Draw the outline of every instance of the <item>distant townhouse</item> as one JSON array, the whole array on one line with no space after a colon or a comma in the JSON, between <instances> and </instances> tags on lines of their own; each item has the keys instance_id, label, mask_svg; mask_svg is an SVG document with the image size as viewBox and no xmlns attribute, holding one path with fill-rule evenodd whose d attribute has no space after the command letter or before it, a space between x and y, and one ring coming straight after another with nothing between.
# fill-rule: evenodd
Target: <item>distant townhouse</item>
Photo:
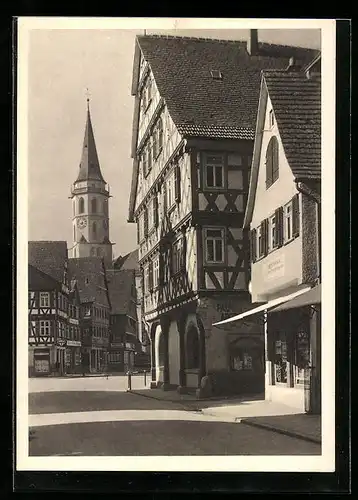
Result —
<instances>
[{"instance_id":1,"label":"distant townhouse","mask_svg":"<svg viewBox=\"0 0 358 500\"><path fill-rule=\"evenodd\" d=\"M139 36L136 40L133 70L132 93L135 99L132 144L133 172L128 221L137 223L140 267L142 275L143 317L151 343L152 387L176 388L180 391L197 390L198 394L261 391L264 385L264 361L263 324L255 318L234 326L213 327L213 323L250 308L251 302L248 287L250 281L249 234L243 224L248 194L261 73L264 68L281 69L311 60L317 52L303 49L258 43L256 30L252 30L249 43L244 42L160 36Z\"/></svg>"},{"instance_id":2,"label":"distant townhouse","mask_svg":"<svg viewBox=\"0 0 358 500\"><path fill-rule=\"evenodd\" d=\"M264 71L262 77L249 195L243 227L251 230L251 286L252 302L263 304L231 319L236 324L261 314L265 325L266 368L265 379L266 399L283 402L304 411L319 413L321 406L321 249L321 219L320 215L321 179L321 92L320 59L316 60L303 71Z\"/></svg>"},{"instance_id":3,"label":"distant townhouse","mask_svg":"<svg viewBox=\"0 0 358 500\"><path fill-rule=\"evenodd\" d=\"M62 375L81 371L81 347L80 306L79 295L75 278L71 276L68 268L67 249L66 241L31 241L28 245L28 297L29 331L29 376L48 375Z\"/></svg>"},{"instance_id":4,"label":"distant townhouse","mask_svg":"<svg viewBox=\"0 0 358 500\"><path fill-rule=\"evenodd\" d=\"M70 271L77 279L79 295L81 304L82 340L82 368L84 373L100 373L107 370L107 360L109 341L110 310L111 306L108 289L105 266L102 258L94 257L69 258L69 267Z\"/></svg>"},{"instance_id":5,"label":"distant townhouse","mask_svg":"<svg viewBox=\"0 0 358 500\"><path fill-rule=\"evenodd\" d=\"M133 369L136 352L141 351L141 345L137 336L137 308L135 282L135 270L120 270L111 269L107 271L107 276L108 286L111 304L110 323L110 333L108 363L108 370L113 371L126 372Z\"/></svg>"}]
</instances>

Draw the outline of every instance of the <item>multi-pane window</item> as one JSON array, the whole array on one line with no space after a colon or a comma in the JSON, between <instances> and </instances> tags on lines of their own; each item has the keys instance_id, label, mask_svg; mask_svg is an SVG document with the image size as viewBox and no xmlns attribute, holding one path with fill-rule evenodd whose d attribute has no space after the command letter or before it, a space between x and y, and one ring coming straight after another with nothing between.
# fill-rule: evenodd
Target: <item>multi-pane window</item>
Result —
<instances>
[{"instance_id":1,"label":"multi-pane window","mask_svg":"<svg viewBox=\"0 0 358 500\"><path fill-rule=\"evenodd\" d=\"M205 155L205 163L204 167L205 177L205 188L224 188L224 155L211 155Z\"/></svg>"},{"instance_id":2,"label":"multi-pane window","mask_svg":"<svg viewBox=\"0 0 358 500\"><path fill-rule=\"evenodd\" d=\"M279 175L279 159L278 140L274 135L270 140L266 152L266 188L268 188L278 179Z\"/></svg>"},{"instance_id":3,"label":"multi-pane window","mask_svg":"<svg viewBox=\"0 0 358 500\"><path fill-rule=\"evenodd\" d=\"M40 292L40 307L49 307L50 303L50 293L48 292Z\"/></svg>"},{"instance_id":4,"label":"multi-pane window","mask_svg":"<svg viewBox=\"0 0 358 500\"><path fill-rule=\"evenodd\" d=\"M169 209L174 205L175 201L175 183L174 170L169 176L167 180L166 190L166 194L167 198L166 203L167 209Z\"/></svg>"},{"instance_id":5,"label":"multi-pane window","mask_svg":"<svg viewBox=\"0 0 358 500\"><path fill-rule=\"evenodd\" d=\"M269 219L269 223L268 242L268 250L270 251L277 247L277 241L276 230L277 232L276 218L275 216L271 216Z\"/></svg>"},{"instance_id":6,"label":"multi-pane window","mask_svg":"<svg viewBox=\"0 0 358 500\"><path fill-rule=\"evenodd\" d=\"M293 236L293 225L292 206L292 202L291 202L284 206L283 220L284 218L284 240L285 242L290 240Z\"/></svg>"},{"instance_id":7,"label":"multi-pane window","mask_svg":"<svg viewBox=\"0 0 358 500\"><path fill-rule=\"evenodd\" d=\"M138 223L138 242L140 242L145 238L144 223L144 213L143 213L139 216L138 220L137 225Z\"/></svg>"},{"instance_id":8,"label":"multi-pane window","mask_svg":"<svg viewBox=\"0 0 358 500\"><path fill-rule=\"evenodd\" d=\"M144 267L144 291L145 293L149 292L149 287L150 289L149 282L149 266L145 266L147 267Z\"/></svg>"},{"instance_id":9,"label":"multi-pane window","mask_svg":"<svg viewBox=\"0 0 358 500\"><path fill-rule=\"evenodd\" d=\"M50 321L48 320L41 320L40 323L40 335L44 336L49 335L51 330Z\"/></svg>"},{"instance_id":10,"label":"multi-pane window","mask_svg":"<svg viewBox=\"0 0 358 500\"><path fill-rule=\"evenodd\" d=\"M159 283L159 256L153 260L153 286L154 288L158 287Z\"/></svg>"},{"instance_id":11,"label":"multi-pane window","mask_svg":"<svg viewBox=\"0 0 358 500\"><path fill-rule=\"evenodd\" d=\"M179 272L183 267L184 262L183 261L183 243L182 238L180 238L174 242L172 248L172 273L174 274Z\"/></svg>"},{"instance_id":12,"label":"multi-pane window","mask_svg":"<svg viewBox=\"0 0 358 500\"><path fill-rule=\"evenodd\" d=\"M205 229L205 253L206 251L205 259L207 263L224 263L224 229Z\"/></svg>"}]
</instances>

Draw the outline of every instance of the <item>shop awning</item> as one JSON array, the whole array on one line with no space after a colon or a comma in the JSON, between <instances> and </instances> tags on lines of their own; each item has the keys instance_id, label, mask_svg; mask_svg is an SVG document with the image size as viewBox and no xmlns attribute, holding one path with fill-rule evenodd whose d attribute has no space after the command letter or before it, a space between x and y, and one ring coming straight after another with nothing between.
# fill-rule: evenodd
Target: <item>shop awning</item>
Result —
<instances>
[{"instance_id":1,"label":"shop awning","mask_svg":"<svg viewBox=\"0 0 358 500\"><path fill-rule=\"evenodd\" d=\"M271 313L302 307L313 305L321 303L321 283L311 289L305 293L289 301L284 303L279 306L272 309Z\"/></svg>"},{"instance_id":2,"label":"shop awning","mask_svg":"<svg viewBox=\"0 0 358 500\"><path fill-rule=\"evenodd\" d=\"M250 310L248 310L240 314L213 324L213 326L216 326L225 324L240 320L253 315L258 314L274 307L278 306L291 300L311 290L311 287L305 287L293 293L289 294L285 296L279 297Z\"/></svg>"}]
</instances>

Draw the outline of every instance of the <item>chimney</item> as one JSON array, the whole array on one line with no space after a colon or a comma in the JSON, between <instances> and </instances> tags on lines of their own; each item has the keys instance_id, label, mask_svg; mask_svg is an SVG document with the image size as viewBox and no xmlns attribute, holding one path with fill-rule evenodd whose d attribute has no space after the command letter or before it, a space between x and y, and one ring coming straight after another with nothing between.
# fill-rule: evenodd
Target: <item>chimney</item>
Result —
<instances>
[{"instance_id":1,"label":"chimney","mask_svg":"<svg viewBox=\"0 0 358 500\"><path fill-rule=\"evenodd\" d=\"M249 37L247 43L247 52L252 56L257 55L258 53L258 30L256 29L250 29L250 32Z\"/></svg>"},{"instance_id":2,"label":"chimney","mask_svg":"<svg viewBox=\"0 0 358 500\"><path fill-rule=\"evenodd\" d=\"M288 67L287 65L286 71L289 72L297 71L301 69L301 65L299 65L296 61L294 57L290 57Z\"/></svg>"}]
</instances>

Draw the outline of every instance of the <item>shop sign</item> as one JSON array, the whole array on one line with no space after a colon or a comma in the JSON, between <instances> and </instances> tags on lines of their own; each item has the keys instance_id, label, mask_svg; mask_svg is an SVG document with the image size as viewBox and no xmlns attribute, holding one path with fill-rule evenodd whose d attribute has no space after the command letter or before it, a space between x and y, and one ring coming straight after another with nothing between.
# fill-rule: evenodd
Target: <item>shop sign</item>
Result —
<instances>
[{"instance_id":1,"label":"shop sign","mask_svg":"<svg viewBox=\"0 0 358 500\"><path fill-rule=\"evenodd\" d=\"M111 344L111 348L122 348L124 347L124 343L111 343L110 346Z\"/></svg>"},{"instance_id":2,"label":"shop sign","mask_svg":"<svg viewBox=\"0 0 358 500\"><path fill-rule=\"evenodd\" d=\"M59 338L55 340L57 341L56 342L55 345L60 348L62 348L66 347L67 344L67 340L63 338Z\"/></svg>"},{"instance_id":3,"label":"shop sign","mask_svg":"<svg viewBox=\"0 0 358 500\"><path fill-rule=\"evenodd\" d=\"M263 276L266 281L274 279L281 278L285 275L285 268L284 255L283 253L280 255L276 255L267 262L264 263L263 272Z\"/></svg>"},{"instance_id":4,"label":"shop sign","mask_svg":"<svg viewBox=\"0 0 358 500\"><path fill-rule=\"evenodd\" d=\"M69 340L67 342L67 346L70 347L80 347L81 345L81 341L77 341Z\"/></svg>"}]
</instances>

